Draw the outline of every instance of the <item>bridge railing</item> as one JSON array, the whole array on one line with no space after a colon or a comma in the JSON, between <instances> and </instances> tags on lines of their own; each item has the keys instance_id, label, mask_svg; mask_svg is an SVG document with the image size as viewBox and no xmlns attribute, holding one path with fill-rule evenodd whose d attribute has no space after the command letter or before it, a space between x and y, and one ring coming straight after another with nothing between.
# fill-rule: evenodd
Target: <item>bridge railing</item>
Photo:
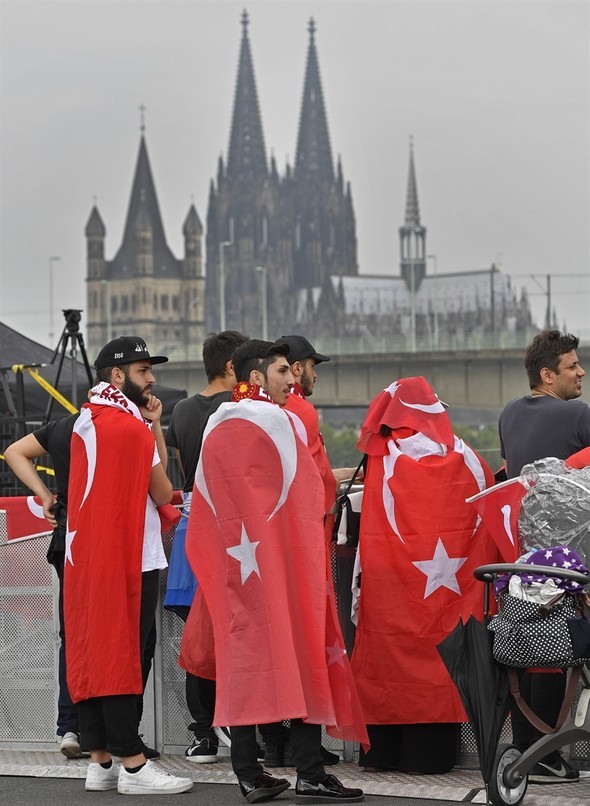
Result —
<instances>
[{"instance_id":1,"label":"bridge railing","mask_svg":"<svg viewBox=\"0 0 590 806\"><path fill-rule=\"evenodd\" d=\"M515 349L524 351L539 329L529 328L522 331L513 332L470 334L459 333L453 334L440 334L436 339L433 334L417 335L414 343L410 334L382 337L375 337L368 333L364 335L312 339L314 346L318 352L331 356L365 354L400 354L417 352L492 351ZM164 345L158 348L174 362L201 361L201 344L193 344L180 347ZM590 344L590 330L575 332L583 346ZM303 327L300 332L305 335Z\"/></svg>"}]
</instances>

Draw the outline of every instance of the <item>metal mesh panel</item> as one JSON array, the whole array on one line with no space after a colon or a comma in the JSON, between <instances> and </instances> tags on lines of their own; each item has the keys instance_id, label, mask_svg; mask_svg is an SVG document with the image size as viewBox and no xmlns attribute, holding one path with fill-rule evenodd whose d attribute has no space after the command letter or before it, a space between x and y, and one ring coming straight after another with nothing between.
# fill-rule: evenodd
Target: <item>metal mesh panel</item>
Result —
<instances>
[{"instance_id":1,"label":"metal mesh panel","mask_svg":"<svg viewBox=\"0 0 590 806\"><path fill-rule=\"evenodd\" d=\"M193 737L186 726L192 721L186 704L185 687L185 672L177 663L184 622L175 614L161 608L159 615L159 628L161 652L158 659L161 665L162 690L161 695L162 721L162 741L164 745L186 745L191 743ZM173 528L163 536L164 551L169 559L174 532ZM162 571L161 576L161 601L163 602L166 590L167 578L167 571Z\"/></svg>"},{"instance_id":2,"label":"metal mesh panel","mask_svg":"<svg viewBox=\"0 0 590 806\"><path fill-rule=\"evenodd\" d=\"M54 597L53 572L46 559L49 538L46 537L0 546L0 741L25 742L55 742L56 720L56 648L57 632L54 622ZM5 527L4 516L0 514L0 531Z\"/></svg>"}]
</instances>

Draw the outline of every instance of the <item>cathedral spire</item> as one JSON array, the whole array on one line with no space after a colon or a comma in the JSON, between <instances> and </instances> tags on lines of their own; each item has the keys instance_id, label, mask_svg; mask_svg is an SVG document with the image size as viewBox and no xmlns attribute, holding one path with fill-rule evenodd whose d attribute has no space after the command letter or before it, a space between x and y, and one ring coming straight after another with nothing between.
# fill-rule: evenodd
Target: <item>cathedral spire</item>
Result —
<instances>
[{"instance_id":1,"label":"cathedral spire","mask_svg":"<svg viewBox=\"0 0 590 806\"><path fill-rule=\"evenodd\" d=\"M248 34L249 17L245 10L241 15L242 37L234 104L227 168L227 176L231 179L240 176L259 176L267 173L267 166L264 139L249 41Z\"/></svg>"},{"instance_id":2,"label":"cathedral spire","mask_svg":"<svg viewBox=\"0 0 590 806\"><path fill-rule=\"evenodd\" d=\"M122 244L113 261L115 272L123 267L133 265L135 251L136 229L138 225L151 228L155 257L159 266L172 267L177 262L167 244L161 215L146 145L145 137L142 131L140 145L132 186Z\"/></svg>"},{"instance_id":3,"label":"cathedral spire","mask_svg":"<svg viewBox=\"0 0 590 806\"><path fill-rule=\"evenodd\" d=\"M420 227L420 214L414 160L414 151L413 136L410 136L410 153L408 177L406 200L405 219L405 227Z\"/></svg>"},{"instance_id":4,"label":"cathedral spire","mask_svg":"<svg viewBox=\"0 0 590 806\"><path fill-rule=\"evenodd\" d=\"M334 181L334 170L326 115L321 84L319 66L315 42L315 33L316 29L314 20L310 19L308 27L309 35L309 42L305 80L299 127L295 166L295 174L296 178L314 175L330 181Z\"/></svg>"}]
</instances>

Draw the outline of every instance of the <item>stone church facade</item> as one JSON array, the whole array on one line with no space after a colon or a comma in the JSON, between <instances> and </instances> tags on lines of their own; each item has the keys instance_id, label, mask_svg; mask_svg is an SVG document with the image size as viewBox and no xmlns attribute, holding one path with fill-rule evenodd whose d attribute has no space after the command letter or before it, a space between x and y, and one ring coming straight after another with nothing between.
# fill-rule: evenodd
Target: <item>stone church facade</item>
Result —
<instances>
[{"instance_id":1,"label":"stone church facade","mask_svg":"<svg viewBox=\"0 0 590 806\"><path fill-rule=\"evenodd\" d=\"M248 32L249 20L244 11L229 147L226 160L220 156L215 177L210 183L205 235L195 207L191 205L183 226L184 255L177 259L167 246L143 130L122 243L112 261L104 259L105 226L95 205L87 224L87 328L90 353L121 332L138 332L157 350L165 350L177 360L194 356L207 332L234 328L252 336L274 339L289 332L302 332L315 339L362 338L369 346L378 339L391 338L416 346L439 343L449 337L523 330L532 324L527 297L516 298L509 278L492 265L489 271L431 275L429 271L425 227L421 224L413 149L411 145L404 224L399 228L400 248L399 275L359 274L355 217L350 183L345 182L341 159L334 164L320 74L314 21L310 21L308 47L295 160L280 173L274 158L267 155Z\"/></svg>"}]
</instances>

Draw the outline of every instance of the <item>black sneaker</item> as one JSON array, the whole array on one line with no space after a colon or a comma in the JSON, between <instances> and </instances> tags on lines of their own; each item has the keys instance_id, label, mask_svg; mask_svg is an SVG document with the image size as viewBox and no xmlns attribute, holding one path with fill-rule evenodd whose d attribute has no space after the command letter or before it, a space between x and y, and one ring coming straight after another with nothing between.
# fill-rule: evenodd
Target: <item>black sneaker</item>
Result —
<instances>
[{"instance_id":1,"label":"black sneaker","mask_svg":"<svg viewBox=\"0 0 590 806\"><path fill-rule=\"evenodd\" d=\"M292 752L291 744L287 741L283 749L270 747L273 751L278 753L278 763L273 763L275 756L271 754L271 763L266 760L265 766L271 766L296 767L296 762ZM338 764L340 760L339 755L331 752L321 745L321 757L324 766L332 766Z\"/></svg>"},{"instance_id":2,"label":"black sneaker","mask_svg":"<svg viewBox=\"0 0 590 806\"><path fill-rule=\"evenodd\" d=\"M319 783L308 782L298 778L296 785L296 797L295 799L297 803L346 803L359 802L364 800L364 794L362 790L357 788L347 788L334 775L328 775Z\"/></svg>"},{"instance_id":3,"label":"black sneaker","mask_svg":"<svg viewBox=\"0 0 590 806\"><path fill-rule=\"evenodd\" d=\"M575 782L579 780L579 771L571 766L566 760L561 757L558 759L549 761L545 760L539 762L533 766L528 775L528 779L530 783L546 784L556 784L568 782Z\"/></svg>"},{"instance_id":4,"label":"black sneaker","mask_svg":"<svg viewBox=\"0 0 590 806\"><path fill-rule=\"evenodd\" d=\"M191 746L185 752L186 759L197 763L212 763L217 761L217 756L218 748L217 743L207 736L201 739L195 738Z\"/></svg>"},{"instance_id":5,"label":"black sneaker","mask_svg":"<svg viewBox=\"0 0 590 806\"><path fill-rule=\"evenodd\" d=\"M157 749L149 747L142 742L142 752L146 759L149 760L159 759L161 754Z\"/></svg>"}]
</instances>

